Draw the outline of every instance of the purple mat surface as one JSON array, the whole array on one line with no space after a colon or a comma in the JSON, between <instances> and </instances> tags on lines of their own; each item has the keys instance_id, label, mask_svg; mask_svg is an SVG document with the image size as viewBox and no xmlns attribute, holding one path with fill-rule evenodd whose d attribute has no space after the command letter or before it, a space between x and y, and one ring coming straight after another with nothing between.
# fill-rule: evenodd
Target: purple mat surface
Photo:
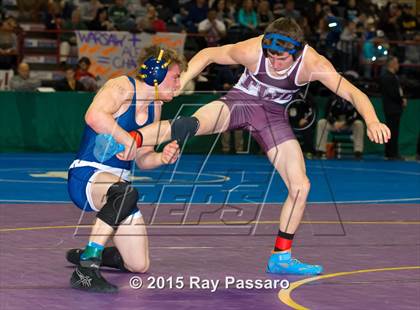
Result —
<instances>
[{"instance_id":1,"label":"purple mat surface","mask_svg":"<svg viewBox=\"0 0 420 310\"><path fill-rule=\"evenodd\" d=\"M109 281L118 285L121 289L117 295L91 294L74 290L69 287L69 278L74 268L65 260L65 252L71 248L84 246L90 227L83 227L74 235L81 211L70 204L47 204L43 205L15 204L0 204L0 309L77 309L82 308L97 309L103 307L113 309L291 309L277 297L280 289L242 289L231 286L226 288L225 280L228 275L238 280L277 280L287 279L292 283L306 278L295 276L273 276L265 273L265 264L272 248L277 231L280 205L267 205L260 209L250 205L233 205L224 209L216 205L192 205L187 213L183 205L142 206L142 211L148 224L150 244L151 267L147 274L139 275L145 286L137 290L130 288L129 281L133 274L104 269L103 274ZM324 265L326 274L374 269L382 269L376 272L356 273L312 281L292 290L291 297L294 302L311 309L420 309L420 269L389 270L390 268L420 266L420 204L359 204L339 205L316 204L308 206L302 223L294 241L294 255L302 260ZM167 280L171 277L183 277L184 288L147 289L148 277L161 277ZM188 287L191 277L200 277L201 281L220 280L219 285L215 291ZM89 225L94 217L91 213L82 219L82 223Z\"/></svg>"}]
</instances>

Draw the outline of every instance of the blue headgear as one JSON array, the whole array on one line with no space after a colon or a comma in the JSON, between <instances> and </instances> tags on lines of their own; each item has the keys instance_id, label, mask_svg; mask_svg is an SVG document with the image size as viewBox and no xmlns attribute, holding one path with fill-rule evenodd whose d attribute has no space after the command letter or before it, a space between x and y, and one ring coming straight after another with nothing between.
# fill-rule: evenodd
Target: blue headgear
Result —
<instances>
[{"instance_id":1,"label":"blue headgear","mask_svg":"<svg viewBox=\"0 0 420 310\"><path fill-rule=\"evenodd\" d=\"M161 49L157 58L155 57L150 57L142 64L138 74L139 77L142 78L145 83L150 86L154 86L156 94L156 99L158 99L158 85L163 82L166 76L170 62L170 60L163 62L162 57L165 50Z\"/></svg>"},{"instance_id":2,"label":"blue headgear","mask_svg":"<svg viewBox=\"0 0 420 310\"><path fill-rule=\"evenodd\" d=\"M286 52L294 56L302 49L302 43L299 42L293 39L283 35L275 33L266 33L264 36L262 43L262 46L264 54L267 58L267 51L268 49L273 50L279 52ZM288 49L284 47L279 44L279 40L281 42L285 42L290 43L295 47L291 49ZM268 45L263 43L268 40L272 42Z\"/></svg>"}]
</instances>

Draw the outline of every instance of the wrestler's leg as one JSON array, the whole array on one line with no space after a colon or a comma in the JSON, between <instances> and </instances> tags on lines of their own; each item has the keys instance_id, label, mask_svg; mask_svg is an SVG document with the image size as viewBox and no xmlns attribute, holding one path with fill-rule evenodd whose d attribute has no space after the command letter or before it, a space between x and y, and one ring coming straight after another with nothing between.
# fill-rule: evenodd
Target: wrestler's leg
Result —
<instances>
[{"instance_id":1,"label":"wrestler's leg","mask_svg":"<svg viewBox=\"0 0 420 310\"><path fill-rule=\"evenodd\" d=\"M267 156L281 176L288 189L288 197L284 203L280 217L279 231L274 250L269 260L267 268L267 272L273 273L292 274L303 274L308 275L321 273L323 269L318 265L311 265L299 262L291 257L291 246L294 235L302 219L306 204L307 197L310 189L310 182L306 175L306 170L303 155L299 144L295 138L284 142L272 148L267 152Z\"/></svg>"},{"instance_id":2,"label":"wrestler's leg","mask_svg":"<svg viewBox=\"0 0 420 310\"><path fill-rule=\"evenodd\" d=\"M206 135L225 131L229 127L230 113L228 106L223 101L214 101L205 105L196 111L192 116L197 118L199 123L198 129L195 135ZM165 121L155 122L145 127L140 130L143 136L143 145L152 146L166 142L171 140L171 123L167 120Z\"/></svg>"},{"instance_id":3,"label":"wrestler's leg","mask_svg":"<svg viewBox=\"0 0 420 310\"><path fill-rule=\"evenodd\" d=\"M147 235L143 219L138 210L136 213L129 217L120 225L115 233L113 240L116 247L109 247L105 248L102 254L102 265L119 269L140 272L147 269L149 265L148 244ZM94 180L91 189L91 197L96 210L100 210L106 201L106 195L111 185L120 181L120 178L112 174L106 173L99 173ZM89 241L105 245L108 236L114 232L110 228L111 227L99 219L97 219L93 228ZM75 264L79 264L81 249L73 249L68 252L68 260Z\"/></svg>"},{"instance_id":4,"label":"wrestler's leg","mask_svg":"<svg viewBox=\"0 0 420 310\"><path fill-rule=\"evenodd\" d=\"M113 240L124 265L124 268L129 271L143 273L147 271L150 265L147 233L143 217L137 212L120 225L114 236ZM115 257L116 262L119 257Z\"/></svg>"},{"instance_id":5,"label":"wrestler's leg","mask_svg":"<svg viewBox=\"0 0 420 310\"><path fill-rule=\"evenodd\" d=\"M87 190L88 199L93 209L99 211L95 222L92 229L88 244L80 255L80 264L72 275L71 282L72 287L91 291L106 292L113 292L117 291L117 287L107 282L101 275L99 271L99 266L102 262L109 266L124 269L124 264L119 251L115 248L108 248L104 250L106 242L114 233L114 225L118 226L120 216L123 218L122 224L133 208L135 210L138 197L136 191L118 177L112 174L105 172L100 172L94 174L91 178ZM144 235L138 238L148 238ZM131 226L125 226L125 230ZM88 285L86 279L90 279ZM114 218L117 219L114 223Z\"/></svg>"}]
</instances>

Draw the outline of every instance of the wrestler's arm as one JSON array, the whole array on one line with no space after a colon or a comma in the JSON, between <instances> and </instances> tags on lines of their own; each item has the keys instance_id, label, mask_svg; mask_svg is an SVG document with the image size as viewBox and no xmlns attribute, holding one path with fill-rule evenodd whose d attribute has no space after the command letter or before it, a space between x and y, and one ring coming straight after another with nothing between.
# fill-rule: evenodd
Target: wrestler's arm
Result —
<instances>
[{"instance_id":1,"label":"wrestler's arm","mask_svg":"<svg viewBox=\"0 0 420 310\"><path fill-rule=\"evenodd\" d=\"M367 126L367 133L370 140L376 143L387 143L391 136L389 128L380 122L377 116L373 106L367 95L361 91L338 73L330 62L324 57L311 48L310 47L305 58L305 70L309 76L308 81L319 81L329 89L344 99L352 103L365 121Z\"/></svg>"},{"instance_id":2,"label":"wrestler's arm","mask_svg":"<svg viewBox=\"0 0 420 310\"><path fill-rule=\"evenodd\" d=\"M113 117L124 104L131 104L131 100L133 95L133 91L131 85L126 77L120 77L107 81L105 84L98 92L94 98L85 115L85 122L94 130L98 133L108 134L112 135L114 139L125 147L124 152L117 154L117 157L122 160L131 160L135 158L135 153L134 140L127 131L120 127Z\"/></svg>"},{"instance_id":3,"label":"wrestler's arm","mask_svg":"<svg viewBox=\"0 0 420 310\"><path fill-rule=\"evenodd\" d=\"M251 66L257 62L259 57L259 51L261 44L261 36L260 36L233 44L229 44L217 47L212 47L206 48L198 52L188 63L188 70L181 75L181 91L186 84L197 76L209 65L213 63L224 65L240 64L246 67Z\"/></svg>"},{"instance_id":4,"label":"wrestler's arm","mask_svg":"<svg viewBox=\"0 0 420 310\"><path fill-rule=\"evenodd\" d=\"M179 155L179 145L174 141L165 146L162 152L155 152L155 147L145 145L137 149L136 158L136 162L137 166L141 169L154 169L164 164L170 164L174 163L177 159ZM154 122L159 122L161 117L161 104L155 104L155 117Z\"/></svg>"}]
</instances>

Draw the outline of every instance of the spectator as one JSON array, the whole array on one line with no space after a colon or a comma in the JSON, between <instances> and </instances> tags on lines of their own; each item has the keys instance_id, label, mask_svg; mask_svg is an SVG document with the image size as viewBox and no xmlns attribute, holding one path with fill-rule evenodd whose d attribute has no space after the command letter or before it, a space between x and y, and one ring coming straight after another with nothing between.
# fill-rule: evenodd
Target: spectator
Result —
<instances>
[{"instance_id":1,"label":"spectator","mask_svg":"<svg viewBox=\"0 0 420 310\"><path fill-rule=\"evenodd\" d=\"M56 83L55 89L58 91L85 91L83 84L75 79L75 71L73 67L69 66L68 66L66 67L65 68L65 78L64 78Z\"/></svg>"},{"instance_id":2,"label":"spectator","mask_svg":"<svg viewBox=\"0 0 420 310\"><path fill-rule=\"evenodd\" d=\"M105 8L98 9L95 17L88 25L88 30L105 31L110 31L115 30L113 23L109 20L108 15L108 9L104 7Z\"/></svg>"},{"instance_id":3,"label":"spectator","mask_svg":"<svg viewBox=\"0 0 420 310\"><path fill-rule=\"evenodd\" d=\"M192 3L188 9L188 14L186 18L184 23L188 30L188 32L191 32L196 33L198 30L198 25L199 23L207 18L208 11L209 9L207 4L205 0L194 0L196 1Z\"/></svg>"},{"instance_id":4,"label":"spectator","mask_svg":"<svg viewBox=\"0 0 420 310\"><path fill-rule=\"evenodd\" d=\"M298 21L301 15L299 11L295 10L295 2L292 0L286 0L285 7L283 10L280 10L280 16L294 19L297 21Z\"/></svg>"},{"instance_id":5,"label":"spectator","mask_svg":"<svg viewBox=\"0 0 420 310\"><path fill-rule=\"evenodd\" d=\"M217 19L223 22L226 26L228 28L232 27L235 23L235 16L234 18L235 11L231 11L232 7L229 8L225 0L218 0L213 6L215 9L217 13Z\"/></svg>"},{"instance_id":6,"label":"spectator","mask_svg":"<svg viewBox=\"0 0 420 310\"><path fill-rule=\"evenodd\" d=\"M386 69L380 80L380 86L385 117L385 121L391 132L391 139L385 146L385 157L392 160L401 159L398 148L398 144L400 121L403 110L403 108L407 106L407 100L403 97L403 93L397 73L399 69L399 61L397 57L391 55L386 62Z\"/></svg>"},{"instance_id":7,"label":"spectator","mask_svg":"<svg viewBox=\"0 0 420 310\"><path fill-rule=\"evenodd\" d=\"M103 8L103 4L98 0L90 0L89 2L81 3L80 8L81 18L83 22L88 23L92 21L96 16L99 9Z\"/></svg>"},{"instance_id":8,"label":"spectator","mask_svg":"<svg viewBox=\"0 0 420 310\"><path fill-rule=\"evenodd\" d=\"M207 42L207 46L211 47L219 45L220 41L226 34L226 27L223 22L217 19L217 13L215 9L211 9L208 14L208 18L199 23L198 28L199 33L205 36Z\"/></svg>"},{"instance_id":9,"label":"spectator","mask_svg":"<svg viewBox=\"0 0 420 310\"><path fill-rule=\"evenodd\" d=\"M382 30L376 30L372 24L371 26L364 36L364 40L362 50L362 57L363 61L362 61L364 68L364 78L371 78L372 74L372 66L376 61L381 60L386 60L388 52L386 41L386 39Z\"/></svg>"},{"instance_id":10,"label":"spectator","mask_svg":"<svg viewBox=\"0 0 420 310\"><path fill-rule=\"evenodd\" d=\"M329 53L336 48L336 45L340 39L340 35L342 31L342 26L340 20L336 17L331 9L331 7L327 6L325 8L324 6L325 17L324 17L328 31L326 39L326 44L327 48L329 51ZM332 58L332 54L328 54L328 58Z\"/></svg>"},{"instance_id":11,"label":"spectator","mask_svg":"<svg viewBox=\"0 0 420 310\"><path fill-rule=\"evenodd\" d=\"M75 75L75 79L81 83L82 83L86 91L93 91L91 92L97 91L98 87L96 79L94 75L89 72L89 69L91 65L91 60L87 57L82 57L78 62L78 67L77 67Z\"/></svg>"},{"instance_id":12,"label":"spectator","mask_svg":"<svg viewBox=\"0 0 420 310\"><path fill-rule=\"evenodd\" d=\"M353 138L353 143L354 155L356 159L361 159L363 153L364 141L364 123L359 119L360 117L353 105L350 102L338 97L331 100L327 107L327 114L326 118L320 119L317 124L316 145L317 157L323 158L325 155L328 136L330 132L344 132L348 131L352 132Z\"/></svg>"},{"instance_id":13,"label":"spectator","mask_svg":"<svg viewBox=\"0 0 420 310\"><path fill-rule=\"evenodd\" d=\"M60 4L56 2L53 1L48 3L48 7L47 12L44 18L44 22L46 29L51 30L61 29L63 23L62 14L62 8Z\"/></svg>"},{"instance_id":14,"label":"spectator","mask_svg":"<svg viewBox=\"0 0 420 310\"><path fill-rule=\"evenodd\" d=\"M61 39L60 48L60 63L66 63L70 54L72 46L76 47L77 43L77 39L75 35L74 30L86 30L87 28L86 24L81 21L80 10L77 9L72 12L71 19L64 22L62 29L64 30L61 36L60 41Z\"/></svg>"},{"instance_id":15,"label":"spectator","mask_svg":"<svg viewBox=\"0 0 420 310\"><path fill-rule=\"evenodd\" d=\"M17 58L17 37L15 33L17 26L16 20L12 17L7 17L2 23L0 27L0 69L10 69L16 66Z\"/></svg>"},{"instance_id":16,"label":"spectator","mask_svg":"<svg viewBox=\"0 0 420 310\"><path fill-rule=\"evenodd\" d=\"M165 32L166 30L166 23L158 17L157 11L156 10L154 6L150 5L149 4L147 15L140 22L138 26L139 31L144 31L153 33L158 32Z\"/></svg>"},{"instance_id":17,"label":"spectator","mask_svg":"<svg viewBox=\"0 0 420 310\"><path fill-rule=\"evenodd\" d=\"M250 36L256 34L254 33L258 26L257 14L255 10L253 8L253 1L251 0L244 0L240 9L238 13L238 21L239 25L243 27L249 32L250 32Z\"/></svg>"},{"instance_id":18,"label":"spectator","mask_svg":"<svg viewBox=\"0 0 420 310\"><path fill-rule=\"evenodd\" d=\"M360 14L360 12L357 6L356 0L348 0L344 10L345 12L344 18L348 21L354 21Z\"/></svg>"},{"instance_id":19,"label":"spectator","mask_svg":"<svg viewBox=\"0 0 420 310\"><path fill-rule=\"evenodd\" d=\"M41 86L41 82L38 78L30 77L30 68L28 64L23 62L18 65L17 72L18 74L12 77L10 81L10 89L16 91L34 91L39 87Z\"/></svg>"},{"instance_id":20,"label":"spectator","mask_svg":"<svg viewBox=\"0 0 420 310\"><path fill-rule=\"evenodd\" d=\"M398 21L399 23L399 27L401 30L404 38L407 39L414 34L415 31L420 29L419 28L418 22L413 12L413 9L407 4L403 6L403 11Z\"/></svg>"},{"instance_id":21,"label":"spectator","mask_svg":"<svg viewBox=\"0 0 420 310\"><path fill-rule=\"evenodd\" d=\"M135 21L137 26L141 20L147 15L149 2L148 0L127 0L128 4L127 6L131 16Z\"/></svg>"},{"instance_id":22,"label":"spectator","mask_svg":"<svg viewBox=\"0 0 420 310\"><path fill-rule=\"evenodd\" d=\"M257 21L259 30L264 31L267 26L274 20L274 16L270 9L270 5L269 1L264 0L264 1L259 2L257 10Z\"/></svg>"},{"instance_id":23,"label":"spectator","mask_svg":"<svg viewBox=\"0 0 420 310\"><path fill-rule=\"evenodd\" d=\"M314 30L319 28L320 19L321 21L324 15L324 14L321 3L319 2L313 2L307 13L308 21L309 25L314 32L317 30Z\"/></svg>"},{"instance_id":24,"label":"spectator","mask_svg":"<svg viewBox=\"0 0 420 310\"><path fill-rule=\"evenodd\" d=\"M343 31L340 36L340 40L337 44L337 49L339 52L340 58L340 64L339 69L344 72L355 68L357 59L357 42L356 25L354 21L348 21L346 26L345 26Z\"/></svg>"},{"instance_id":25,"label":"spectator","mask_svg":"<svg viewBox=\"0 0 420 310\"><path fill-rule=\"evenodd\" d=\"M367 24L378 24L379 20L380 20L379 15L379 11L376 5L372 3L369 3L368 6L369 7L365 10L364 11L365 13L367 18L366 21Z\"/></svg>"},{"instance_id":26,"label":"spectator","mask_svg":"<svg viewBox=\"0 0 420 310\"><path fill-rule=\"evenodd\" d=\"M393 3L388 3L380 19L379 23L378 28L384 31L387 37L391 40L402 40L402 35L400 31L400 25L398 21L401 15L401 10L398 5L399 4Z\"/></svg>"},{"instance_id":27,"label":"spectator","mask_svg":"<svg viewBox=\"0 0 420 310\"><path fill-rule=\"evenodd\" d=\"M125 5L125 0L115 0L115 4L109 9L109 18L112 22L118 31L119 30L123 30L130 31L135 29L136 27L134 20L130 18L128 10Z\"/></svg>"},{"instance_id":28,"label":"spectator","mask_svg":"<svg viewBox=\"0 0 420 310\"><path fill-rule=\"evenodd\" d=\"M19 13L19 18L28 18L32 21L39 21L39 13L43 11L47 8L48 0L17 0L16 3L18 7Z\"/></svg>"}]
</instances>

